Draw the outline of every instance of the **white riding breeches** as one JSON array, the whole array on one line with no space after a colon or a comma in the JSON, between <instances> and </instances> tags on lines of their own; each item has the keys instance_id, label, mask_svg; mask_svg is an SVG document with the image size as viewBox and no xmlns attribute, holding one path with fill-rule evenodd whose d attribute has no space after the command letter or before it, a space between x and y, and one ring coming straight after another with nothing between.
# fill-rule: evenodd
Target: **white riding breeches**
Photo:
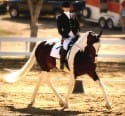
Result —
<instances>
[{"instance_id":1,"label":"white riding breeches","mask_svg":"<svg viewBox=\"0 0 125 116\"><path fill-rule=\"evenodd\" d=\"M68 37L70 38L65 38L63 42L63 49L66 50L68 49L68 46L72 39L72 37Z\"/></svg>"}]
</instances>

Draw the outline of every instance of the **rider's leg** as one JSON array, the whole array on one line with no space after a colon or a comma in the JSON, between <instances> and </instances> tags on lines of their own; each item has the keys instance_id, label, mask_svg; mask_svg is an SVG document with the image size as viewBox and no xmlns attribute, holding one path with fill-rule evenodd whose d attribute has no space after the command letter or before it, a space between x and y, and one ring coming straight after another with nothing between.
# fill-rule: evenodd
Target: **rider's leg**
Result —
<instances>
[{"instance_id":1,"label":"rider's leg","mask_svg":"<svg viewBox=\"0 0 125 116\"><path fill-rule=\"evenodd\" d=\"M63 70L64 68L65 58L66 58L68 46L71 41L71 38L65 38L63 44L63 48L61 49L60 56L60 69Z\"/></svg>"},{"instance_id":2,"label":"rider's leg","mask_svg":"<svg viewBox=\"0 0 125 116\"><path fill-rule=\"evenodd\" d=\"M64 68L65 59L67 52L64 48L62 48L60 54L60 69L63 70Z\"/></svg>"}]
</instances>

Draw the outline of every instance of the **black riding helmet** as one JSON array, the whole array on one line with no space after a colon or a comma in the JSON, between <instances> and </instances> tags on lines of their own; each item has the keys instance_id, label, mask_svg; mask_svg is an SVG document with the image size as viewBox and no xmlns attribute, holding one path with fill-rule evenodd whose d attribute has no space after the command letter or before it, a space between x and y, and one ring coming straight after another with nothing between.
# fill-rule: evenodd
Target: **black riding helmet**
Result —
<instances>
[{"instance_id":1,"label":"black riding helmet","mask_svg":"<svg viewBox=\"0 0 125 116\"><path fill-rule=\"evenodd\" d=\"M63 2L62 4L62 8L69 8L70 7L70 3L66 1L67 2Z\"/></svg>"}]
</instances>

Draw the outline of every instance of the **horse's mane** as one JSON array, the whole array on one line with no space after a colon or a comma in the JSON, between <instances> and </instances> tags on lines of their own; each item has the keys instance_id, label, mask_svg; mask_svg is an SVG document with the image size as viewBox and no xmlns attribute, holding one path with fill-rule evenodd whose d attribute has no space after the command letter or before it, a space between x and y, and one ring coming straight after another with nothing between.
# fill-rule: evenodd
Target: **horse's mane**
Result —
<instances>
[{"instance_id":1,"label":"horse's mane","mask_svg":"<svg viewBox=\"0 0 125 116\"><path fill-rule=\"evenodd\" d=\"M88 36L90 32L93 34L94 33L95 35L95 33L91 31L87 31L88 32L86 32L82 34L81 35L79 39L78 39L74 45L79 47L81 51L84 51L87 45L87 36ZM93 45L96 51L96 54L98 54L99 49L100 45L100 41L96 43L93 44L95 45Z\"/></svg>"},{"instance_id":2,"label":"horse's mane","mask_svg":"<svg viewBox=\"0 0 125 116\"><path fill-rule=\"evenodd\" d=\"M79 47L79 49L83 51L87 45L87 37L89 33L89 31L86 32L80 35L80 37L76 42L74 45L78 47Z\"/></svg>"}]
</instances>

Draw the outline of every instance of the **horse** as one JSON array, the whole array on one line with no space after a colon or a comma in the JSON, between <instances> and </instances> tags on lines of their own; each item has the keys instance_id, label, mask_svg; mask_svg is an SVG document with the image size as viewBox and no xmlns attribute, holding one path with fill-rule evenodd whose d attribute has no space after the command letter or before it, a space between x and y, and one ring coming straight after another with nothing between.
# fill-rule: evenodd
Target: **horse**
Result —
<instances>
[{"instance_id":1,"label":"horse","mask_svg":"<svg viewBox=\"0 0 125 116\"><path fill-rule=\"evenodd\" d=\"M28 72L32 67L36 60L39 65L41 69L40 68L41 71L38 82L33 93L31 103L27 106L30 107L34 104L36 95L40 86L42 82L46 83L52 90L58 98L59 100L59 105L64 109L68 108L70 106L68 105L69 95L72 93L75 81L79 75L88 74L94 81L98 83L102 90L104 96L105 104L106 108L111 109L111 105L107 96L107 94L103 83L99 77L96 72L96 58L98 55L98 53L100 45L100 38L102 34L102 31L98 34L92 31L88 31L80 35L79 39L72 45L67 54L67 58L66 56L67 61L68 67L67 67L69 71L70 76L67 93L64 100L61 95L58 93L57 92L52 83L50 79L51 78L47 78L47 75L51 74L51 70L58 67L56 62L57 58L51 56L51 51L54 47L56 45L57 41L53 40L49 41L50 40L44 40L38 43L37 44L34 48L33 52L32 52L30 57L28 60L21 69L11 73L11 74L5 76L4 79L5 81L10 82L10 78L11 78L11 82L15 82L18 80Z\"/></svg>"}]
</instances>

